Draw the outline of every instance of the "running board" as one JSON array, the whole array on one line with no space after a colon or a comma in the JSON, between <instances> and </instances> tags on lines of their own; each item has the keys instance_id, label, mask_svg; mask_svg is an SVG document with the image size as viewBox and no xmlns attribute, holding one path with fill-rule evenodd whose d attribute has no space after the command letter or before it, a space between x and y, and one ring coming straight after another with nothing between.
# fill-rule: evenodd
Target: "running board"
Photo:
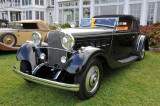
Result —
<instances>
[{"instance_id":1,"label":"running board","mask_svg":"<svg viewBox=\"0 0 160 106\"><path fill-rule=\"evenodd\" d=\"M127 63L137 59L139 57L137 56L130 56L130 57L125 59L119 60L118 61L118 62L123 63Z\"/></svg>"}]
</instances>

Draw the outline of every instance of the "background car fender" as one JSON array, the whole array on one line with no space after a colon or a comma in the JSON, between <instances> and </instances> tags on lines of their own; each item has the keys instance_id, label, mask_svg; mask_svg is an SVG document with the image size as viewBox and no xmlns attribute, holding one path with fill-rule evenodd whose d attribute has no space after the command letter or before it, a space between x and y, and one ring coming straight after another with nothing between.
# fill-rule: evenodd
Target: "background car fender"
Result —
<instances>
[{"instance_id":1,"label":"background car fender","mask_svg":"<svg viewBox=\"0 0 160 106\"><path fill-rule=\"evenodd\" d=\"M17 60L21 60L20 61L24 60L28 61L31 65L32 69L33 70L36 65L36 56L35 49L34 51L35 46L32 42L28 42L23 45L21 47L17 53Z\"/></svg>"},{"instance_id":2,"label":"background car fender","mask_svg":"<svg viewBox=\"0 0 160 106\"><path fill-rule=\"evenodd\" d=\"M100 57L104 57L105 59L105 53L102 49L90 46L88 47L84 47L80 49L82 50L80 50L73 55L67 62L66 69L65 69L68 73L73 74L82 73L80 72L84 71L85 67L86 67L88 62L92 59L98 57L96 58Z\"/></svg>"}]
</instances>

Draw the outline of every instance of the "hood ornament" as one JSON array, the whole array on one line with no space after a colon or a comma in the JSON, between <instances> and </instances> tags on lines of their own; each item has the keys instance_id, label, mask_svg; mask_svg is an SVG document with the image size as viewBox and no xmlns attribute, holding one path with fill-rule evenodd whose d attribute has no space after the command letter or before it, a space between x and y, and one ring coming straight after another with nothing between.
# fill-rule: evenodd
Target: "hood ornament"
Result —
<instances>
[{"instance_id":1,"label":"hood ornament","mask_svg":"<svg viewBox=\"0 0 160 106\"><path fill-rule=\"evenodd\" d=\"M96 20L95 18L92 18L91 23L91 29L94 29L95 25L94 24Z\"/></svg>"},{"instance_id":2,"label":"hood ornament","mask_svg":"<svg viewBox=\"0 0 160 106\"><path fill-rule=\"evenodd\" d=\"M62 29L61 27L56 27L58 28L55 30L60 32Z\"/></svg>"},{"instance_id":3,"label":"hood ornament","mask_svg":"<svg viewBox=\"0 0 160 106\"><path fill-rule=\"evenodd\" d=\"M57 22L53 23L53 24L57 29L53 31L56 33L56 34L60 32L62 29L60 26L61 25Z\"/></svg>"}]
</instances>

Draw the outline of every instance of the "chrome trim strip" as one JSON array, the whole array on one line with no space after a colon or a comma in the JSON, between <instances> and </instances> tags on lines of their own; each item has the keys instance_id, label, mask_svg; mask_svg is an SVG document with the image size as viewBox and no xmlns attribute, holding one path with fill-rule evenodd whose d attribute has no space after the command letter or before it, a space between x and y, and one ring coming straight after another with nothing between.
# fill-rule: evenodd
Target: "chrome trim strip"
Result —
<instances>
[{"instance_id":1,"label":"chrome trim strip","mask_svg":"<svg viewBox=\"0 0 160 106\"><path fill-rule=\"evenodd\" d=\"M33 82L45 85L58 88L72 91L79 91L79 89L80 85L78 84L71 84L63 83L55 81L51 81L51 80L44 79L37 77L35 77L35 76L24 73L16 69L16 67L13 67L13 71L17 74L25 79L26 79Z\"/></svg>"},{"instance_id":2,"label":"chrome trim strip","mask_svg":"<svg viewBox=\"0 0 160 106\"><path fill-rule=\"evenodd\" d=\"M33 75L35 75L40 68L46 64L44 63L42 63L38 65L32 72Z\"/></svg>"},{"instance_id":3,"label":"chrome trim strip","mask_svg":"<svg viewBox=\"0 0 160 106\"><path fill-rule=\"evenodd\" d=\"M70 51L63 49L56 48L50 47L36 47L36 49L50 49L57 50L64 51L72 53L74 53L74 51Z\"/></svg>"}]
</instances>

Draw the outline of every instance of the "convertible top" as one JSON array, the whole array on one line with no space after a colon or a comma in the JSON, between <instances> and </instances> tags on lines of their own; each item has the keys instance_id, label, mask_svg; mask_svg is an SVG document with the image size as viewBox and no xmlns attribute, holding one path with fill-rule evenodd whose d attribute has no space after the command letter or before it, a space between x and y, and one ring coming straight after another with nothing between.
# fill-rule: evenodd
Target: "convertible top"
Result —
<instances>
[{"instance_id":1,"label":"convertible top","mask_svg":"<svg viewBox=\"0 0 160 106\"><path fill-rule=\"evenodd\" d=\"M41 20L26 20L22 21L18 21L8 22L11 23L23 23L21 24L28 23L37 23L38 28L42 30L50 30L46 22L45 22Z\"/></svg>"},{"instance_id":2,"label":"convertible top","mask_svg":"<svg viewBox=\"0 0 160 106\"><path fill-rule=\"evenodd\" d=\"M137 18L131 15L97 15L99 16L94 16L94 18L101 18L114 17L127 18L134 20L137 20Z\"/></svg>"}]
</instances>

